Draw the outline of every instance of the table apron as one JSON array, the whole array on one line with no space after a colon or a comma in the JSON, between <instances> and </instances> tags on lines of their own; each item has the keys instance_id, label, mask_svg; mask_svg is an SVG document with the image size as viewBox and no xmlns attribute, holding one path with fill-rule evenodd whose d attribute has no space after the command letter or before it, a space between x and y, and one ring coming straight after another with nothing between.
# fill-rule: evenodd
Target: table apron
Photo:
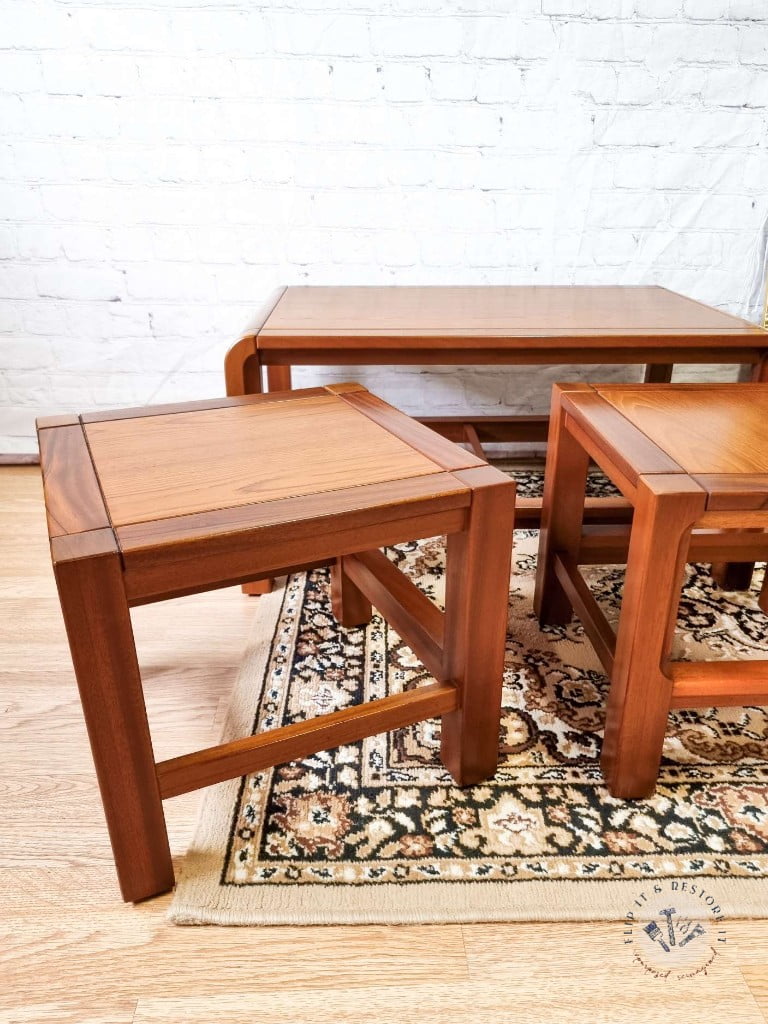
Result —
<instances>
[{"instance_id":1,"label":"table apron","mask_svg":"<svg viewBox=\"0 0 768 1024\"><path fill-rule=\"evenodd\" d=\"M457 349L435 348L334 348L330 342L327 348L283 349L258 348L260 364L268 366L379 365L469 365L484 366L507 365L603 364L607 365L644 364L690 364L753 365L761 362L765 349L748 347L660 348L580 348L576 346L557 348L536 348L517 350L486 348Z\"/></svg>"}]
</instances>

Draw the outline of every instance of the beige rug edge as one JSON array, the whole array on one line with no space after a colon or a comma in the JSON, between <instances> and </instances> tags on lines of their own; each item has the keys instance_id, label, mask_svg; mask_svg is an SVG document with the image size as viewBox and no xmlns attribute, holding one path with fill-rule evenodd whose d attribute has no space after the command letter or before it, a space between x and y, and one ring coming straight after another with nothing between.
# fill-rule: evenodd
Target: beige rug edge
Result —
<instances>
[{"instance_id":1,"label":"beige rug edge","mask_svg":"<svg viewBox=\"0 0 768 1024\"><path fill-rule=\"evenodd\" d=\"M322 886L224 887L220 885L222 836L228 836L240 778L211 787L205 792L194 833L167 916L171 924L243 926L268 925L428 924L492 922L622 921L633 905L637 920L652 919L653 914L644 915L633 903L644 889L653 886L654 878L646 880L523 881L508 883L422 883L387 887L359 885L328 889ZM250 733L254 711L252 688L247 681L263 676L283 601L285 579L278 582L271 594L260 597L246 653L238 670L220 742L225 742ZM713 893L726 919L768 918L768 883L762 878L713 879Z\"/></svg>"}]
</instances>

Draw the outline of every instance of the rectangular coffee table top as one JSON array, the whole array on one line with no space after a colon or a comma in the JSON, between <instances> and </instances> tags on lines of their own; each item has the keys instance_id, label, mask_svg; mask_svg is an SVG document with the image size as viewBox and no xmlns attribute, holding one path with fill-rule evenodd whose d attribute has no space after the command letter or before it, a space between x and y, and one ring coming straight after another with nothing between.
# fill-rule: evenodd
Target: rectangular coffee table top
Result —
<instances>
[{"instance_id":1,"label":"rectangular coffee table top","mask_svg":"<svg viewBox=\"0 0 768 1024\"><path fill-rule=\"evenodd\" d=\"M258 331L258 347L263 350L304 349L434 349L501 347L516 348L638 347L668 344L678 347L741 347L764 343L768 334L755 325L658 286L443 286L421 287L382 286L290 287L285 289Z\"/></svg>"}]
</instances>

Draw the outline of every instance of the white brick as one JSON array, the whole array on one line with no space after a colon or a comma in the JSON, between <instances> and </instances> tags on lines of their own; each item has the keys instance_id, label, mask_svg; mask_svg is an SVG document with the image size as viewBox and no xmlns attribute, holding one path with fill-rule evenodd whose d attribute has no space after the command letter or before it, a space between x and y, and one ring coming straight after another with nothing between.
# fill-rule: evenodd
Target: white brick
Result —
<instances>
[{"instance_id":1,"label":"white brick","mask_svg":"<svg viewBox=\"0 0 768 1024\"><path fill-rule=\"evenodd\" d=\"M376 250L376 256L379 262L386 266L409 267L417 263L419 259L419 252L417 243L413 233L406 231L394 230L380 232L377 237Z\"/></svg>"},{"instance_id":2,"label":"white brick","mask_svg":"<svg viewBox=\"0 0 768 1024\"><path fill-rule=\"evenodd\" d=\"M389 75L382 75L382 69L373 63L339 59L334 59L331 64L325 63L326 78L324 84L335 100L353 100L357 102L370 101L380 95L388 87ZM388 93L388 98L395 99L399 97ZM316 89L314 95L317 96L320 90ZM409 93L404 98L413 98Z\"/></svg>"},{"instance_id":3,"label":"white brick","mask_svg":"<svg viewBox=\"0 0 768 1024\"><path fill-rule=\"evenodd\" d=\"M124 197L117 189L105 186L87 185L42 185L39 190L45 212L64 223L73 220L94 223L110 222L114 219L120 206L124 203Z\"/></svg>"},{"instance_id":4,"label":"white brick","mask_svg":"<svg viewBox=\"0 0 768 1024\"><path fill-rule=\"evenodd\" d=\"M419 150L407 150L399 153L384 152L376 154L375 159L378 171L383 175L386 184L394 185L402 187L409 186L423 186L429 184L433 177L433 153ZM367 184L375 180L376 172L374 172L373 177L366 182L358 181L358 185Z\"/></svg>"},{"instance_id":5,"label":"white brick","mask_svg":"<svg viewBox=\"0 0 768 1024\"><path fill-rule=\"evenodd\" d=\"M622 102L619 98L618 69L613 65L589 66L588 72L580 75L574 86L575 94L586 98L595 104L601 105ZM622 72L629 69L621 68Z\"/></svg>"},{"instance_id":6,"label":"white brick","mask_svg":"<svg viewBox=\"0 0 768 1024\"><path fill-rule=\"evenodd\" d=\"M768 153L763 149L753 151L745 156L741 166L744 187L748 190L763 194L765 190L766 181L768 181Z\"/></svg>"},{"instance_id":7,"label":"white brick","mask_svg":"<svg viewBox=\"0 0 768 1024\"><path fill-rule=\"evenodd\" d=\"M291 54L317 54L356 57L365 56L369 51L367 18L330 13L322 15L304 14L298 11L286 11L279 13L271 13L268 18L268 28L272 44L279 52Z\"/></svg>"},{"instance_id":8,"label":"white brick","mask_svg":"<svg viewBox=\"0 0 768 1024\"><path fill-rule=\"evenodd\" d=\"M61 335L63 328L66 324L66 316L64 304L47 298L43 299L36 295L33 301L19 303L18 307L21 312L24 331L30 335L51 336Z\"/></svg>"},{"instance_id":9,"label":"white brick","mask_svg":"<svg viewBox=\"0 0 768 1024\"><path fill-rule=\"evenodd\" d=\"M68 225L62 228L58 234L61 249L68 260L77 262L82 261L90 261L96 263L106 263L110 257L109 244L110 238L108 230L100 225L83 225Z\"/></svg>"},{"instance_id":10,"label":"white brick","mask_svg":"<svg viewBox=\"0 0 768 1024\"><path fill-rule=\"evenodd\" d=\"M755 68L739 67L711 69L701 93L702 99L707 105L734 107L765 107L768 103L768 74Z\"/></svg>"},{"instance_id":11,"label":"white brick","mask_svg":"<svg viewBox=\"0 0 768 1024\"><path fill-rule=\"evenodd\" d=\"M93 90L93 79L90 62L80 54L53 52L44 55L42 66L42 77L45 88L50 94L84 94Z\"/></svg>"},{"instance_id":12,"label":"white brick","mask_svg":"<svg viewBox=\"0 0 768 1024\"><path fill-rule=\"evenodd\" d=\"M119 131L118 108L117 101L109 98L73 95L46 96L31 94L23 98L27 134L40 137L94 139L105 140L116 137Z\"/></svg>"},{"instance_id":13,"label":"white brick","mask_svg":"<svg viewBox=\"0 0 768 1024\"><path fill-rule=\"evenodd\" d=\"M563 25L561 32L561 53L582 60L620 62L644 59L650 51L652 29L646 24L623 22L607 22L573 21Z\"/></svg>"},{"instance_id":14,"label":"white brick","mask_svg":"<svg viewBox=\"0 0 768 1024\"><path fill-rule=\"evenodd\" d=\"M387 174L386 155L375 151L348 149L330 149L313 155L312 159L297 160L295 171L295 181L301 186L320 188L371 188L387 184Z\"/></svg>"},{"instance_id":15,"label":"white brick","mask_svg":"<svg viewBox=\"0 0 768 1024\"><path fill-rule=\"evenodd\" d=\"M0 267L0 299L23 299L32 298L38 293L35 284L34 267L21 264L14 265L4 262Z\"/></svg>"},{"instance_id":16,"label":"white brick","mask_svg":"<svg viewBox=\"0 0 768 1024\"><path fill-rule=\"evenodd\" d=\"M427 68L419 64L412 64L389 62L382 69L381 75L383 91L383 96L388 100L394 102L423 102L427 96L430 81Z\"/></svg>"},{"instance_id":17,"label":"white brick","mask_svg":"<svg viewBox=\"0 0 768 1024\"><path fill-rule=\"evenodd\" d=\"M595 122L595 138L598 145L625 146L633 147L642 146L658 147L670 144L677 139L681 128L679 119L673 115L662 112L624 108L607 115L600 115Z\"/></svg>"},{"instance_id":18,"label":"white brick","mask_svg":"<svg viewBox=\"0 0 768 1024\"><path fill-rule=\"evenodd\" d=\"M519 67L511 66L506 62L485 65L478 68L476 83L476 99L482 103L511 103L518 100L522 92L522 81L523 77Z\"/></svg>"},{"instance_id":19,"label":"white brick","mask_svg":"<svg viewBox=\"0 0 768 1024\"><path fill-rule=\"evenodd\" d=\"M75 17L77 29L89 46L97 50L114 51L167 52L171 39L169 18L164 12L138 8L113 8L92 6L77 9Z\"/></svg>"},{"instance_id":20,"label":"white brick","mask_svg":"<svg viewBox=\"0 0 768 1024\"><path fill-rule=\"evenodd\" d=\"M192 259L209 263L224 264L237 262L237 253L233 243L233 236L230 227L206 225L192 227L188 232L183 229L170 229L166 227L155 231L155 253L161 259ZM189 235L189 243L186 253L182 248L184 235ZM182 255L175 255L180 250Z\"/></svg>"},{"instance_id":21,"label":"white brick","mask_svg":"<svg viewBox=\"0 0 768 1024\"><path fill-rule=\"evenodd\" d=\"M41 198L38 189L23 185L0 183L0 207L3 217L15 221L23 221L37 219L42 216Z\"/></svg>"},{"instance_id":22,"label":"white brick","mask_svg":"<svg viewBox=\"0 0 768 1024\"><path fill-rule=\"evenodd\" d=\"M646 57L650 68L667 68L681 62L703 63L710 62L733 62L739 51L740 30L734 25L722 24L718 22L698 24L669 22L656 25L652 30L652 41L647 45Z\"/></svg>"},{"instance_id":23,"label":"white brick","mask_svg":"<svg viewBox=\"0 0 768 1024\"><path fill-rule=\"evenodd\" d=\"M25 224L17 226L16 239L20 256L24 259L36 260L45 259L55 259L62 255L61 240L57 232L52 231L50 224Z\"/></svg>"},{"instance_id":24,"label":"white brick","mask_svg":"<svg viewBox=\"0 0 768 1024\"><path fill-rule=\"evenodd\" d=\"M215 298L213 282L213 270L203 265L191 266L185 263L169 262L154 266L150 264L126 265L125 284L129 297L136 299L195 301L202 297ZM157 268L161 268L163 272L159 274Z\"/></svg>"},{"instance_id":25,"label":"white brick","mask_svg":"<svg viewBox=\"0 0 768 1024\"><path fill-rule=\"evenodd\" d=\"M137 56L112 53L89 57L88 63L92 77L94 91L97 95L121 97L136 92L140 85L139 62Z\"/></svg>"},{"instance_id":26,"label":"white brick","mask_svg":"<svg viewBox=\"0 0 768 1024\"><path fill-rule=\"evenodd\" d=\"M616 187L645 190L649 189L654 180L654 171L658 157L654 151L646 150L615 154L613 161L613 180Z\"/></svg>"},{"instance_id":27,"label":"white brick","mask_svg":"<svg viewBox=\"0 0 768 1024\"><path fill-rule=\"evenodd\" d=\"M124 293L123 276L116 270L94 266L75 267L67 264L58 265L41 266L35 270L35 277L38 293L41 297L94 300L119 301Z\"/></svg>"},{"instance_id":28,"label":"white brick","mask_svg":"<svg viewBox=\"0 0 768 1024\"><path fill-rule=\"evenodd\" d=\"M478 19L467 25L465 47L472 57L506 59L511 58L530 59L535 58L554 57L558 51L557 39L552 24L545 20L523 21L513 18L489 18Z\"/></svg>"},{"instance_id":29,"label":"white brick","mask_svg":"<svg viewBox=\"0 0 768 1024\"><path fill-rule=\"evenodd\" d=\"M460 267L466 263L466 248L467 240L464 232L444 232L431 232L421 237L420 250L422 262L428 266L437 267Z\"/></svg>"},{"instance_id":30,"label":"white brick","mask_svg":"<svg viewBox=\"0 0 768 1024\"><path fill-rule=\"evenodd\" d=\"M684 12L686 17L692 20L720 20L728 17L732 0L685 0L684 5Z\"/></svg>"},{"instance_id":31,"label":"white brick","mask_svg":"<svg viewBox=\"0 0 768 1024\"><path fill-rule=\"evenodd\" d=\"M431 95L438 100L470 100L476 97L477 62L436 62L429 60L428 71Z\"/></svg>"},{"instance_id":32,"label":"white brick","mask_svg":"<svg viewBox=\"0 0 768 1024\"><path fill-rule=\"evenodd\" d=\"M19 95L6 94L0 96L0 124L6 137L17 135L23 135L27 129L27 117L24 99Z\"/></svg>"},{"instance_id":33,"label":"white brick","mask_svg":"<svg viewBox=\"0 0 768 1024\"><path fill-rule=\"evenodd\" d=\"M358 230L347 230L326 233L326 245L330 245L330 253L334 263L343 264L356 264L375 263L375 241L376 235L372 232L362 232Z\"/></svg>"},{"instance_id":34,"label":"white brick","mask_svg":"<svg viewBox=\"0 0 768 1024\"><path fill-rule=\"evenodd\" d=\"M617 192L610 192L591 196L589 213L590 221L598 225L608 225L619 228L656 228L666 220L666 203L659 195L647 194L640 196Z\"/></svg>"},{"instance_id":35,"label":"white brick","mask_svg":"<svg viewBox=\"0 0 768 1024\"><path fill-rule=\"evenodd\" d=\"M484 106L448 104L450 105L434 105L428 108L419 108L415 113L411 122L415 139L419 139L424 144L455 146L488 146L496 144L501 136L502 120L496 112Z\"/></svg>"},{"instance_id":36,"label":"white brick","mask_svg":"<svg viewBox=\"0 0 768 1024\"><path fill-rule=\"evenodd\" d=\"M615 101L620 104L642 106L668 98L668 94L662 86L659 76L653 74L645 68L634 66L614 68L616 76L616 86Z\"/></svg>"},{"instance_id":37,"label":"white brick","mask_svg":"<svg viewBox=\"0 0 768 1024\"><path fill-rule=\"evenodd\" d=\"M125 261L137 261L146 260L153 249L153 233L151 228L145 225L138 226L111 226L108 232L110 250L113 258L122 266Z\"/></svg>"},{"instance_id":38,"label":"white brick","mask_svg":"<svg viewBox=\"0 0 768 1024\"><path fill-rule=\"evenodd\" d=\"M765 213L764 204L758 209L755 200L745 196L709 196L702 194L696 196L678 197L672 204L670 214L670 223L675 228L689 228L696 227L708 229L743 229L757 228L761 216Z\"/></svg>"},{"instance_id":39,"label":"white brick","mask_svg":"<svg viewBox=\"0 0 768 1024\"><path fill-rule=\"evenodd\" d=\"M578 16L587 14L589 10L590 6L589 0L541 0L541 10L544 15L573 15Z\"/></svg>"},{"instance_id":40,"label":"white brick","mask_svg":"<svg viewBox=\"0 0 768 1024\"><path fill-rule=\"evenodd\" d=\"M635 0L635 12L638 17L652 19L659 19L678 18L683 7L683 0Z\"/></svg>"},{"instance_id":41,"label":"white brick","mask_svg":"<svg viewBox=\"0 0 768 1024\"><path fill-rule=\"evenodd\" d=\"M373 52L386 56L422 57L439 56L454 56L459 53L462 43L462 28L461 19L449 16L426 18L395 18L383 16L371 19L371 44Z\"/></svg>"},{"instance_id":42,"label":"white brick","mask_svg":"<svg viewBox=\"0 0 768 1024\"><path fill-rule=\"evenodd\" d=\"M0 55L0 88L3 92L18 93L33 92L43 88L43 80L40 56L36 53L32 52L1 50Z\"/></svg>"},{"instance_id":43,"label":"white brick","mask_svg":"<svg viewBox=\"0 0 768 1024\"><path fill-rule=\"evenodd\" d=\"M110 150L104 143L98 144L80 139L61 141L55 148L55 153L49 153L59 159L50 160L42 166L50 168L50 174L41 180L57 182L68 181L102 183L110 178L109 161ZM54 147L48 147L50 152Z\"/></svg>"},{"instance_id":44,"label":"white brick","mask_svg":"<svg viewBox=\"0 0 768 1024\"><path fill-rule=\"evenodd\" d=\"M728 15L732 20L759 21L766 21L766 10L761 0L731 0Z\"/></svg>"},{"instance_id":45,"label":"white brick","mask_svg":"<svg viewBox=\"0 0 768 1024\"><path fill-rule=\"evenodd\" d=\"M714 156L704 152L681 154L659 152L655 157L653 181L656 187L684 191L691 189L727 190L735 193L741 189L742 181L742 170L741 161L735 161L725 153Z\"/></svg>"},{"instance_id":46,"label":"white brick","mask_svg":"<svg viewBox=\"0 0 768 1024\"><path fill-rule=\"evenodd\" d=\"M743 63L764 66L768 63L768 25L752 25L741 32L739 47L739 58Z\"/></svg>"},{"instance_id":47,"label":"white brick","mask_svg":"<svg viewBox=\"0 0 768 1024\"><path fill-rule=\"evenodd\" d=\"M17 242L18 234L18 229L14 229L10 224L0 224L0 260L7 260L14 259L18 254L18 246Z\"/></svg>"},{"instance_id":48,"label":"white brick","mask_svg":"<svg viewBox=\"0 0 768 1024\"><path fill-rule=\"evenodd\" d=\"M79 34L79 28L71 12L62 6L47 5L43 14L37 4L29 3L13 4L13 14L3 19L2 35L0 37L0 47L4 50L14 49L31 50L63 49L77 41Z\"/></svg>"},{"instance_id":49,"label":"white brick","mask_svg":"<svg viewBox=\"0 0 768 1024\"><path fill-rule=\"evenodd\" d=\"M0 341L0 362L5 370L47 370L50 366L50 346L34 337L19 337Z\"/></svg>"}]
</instances>

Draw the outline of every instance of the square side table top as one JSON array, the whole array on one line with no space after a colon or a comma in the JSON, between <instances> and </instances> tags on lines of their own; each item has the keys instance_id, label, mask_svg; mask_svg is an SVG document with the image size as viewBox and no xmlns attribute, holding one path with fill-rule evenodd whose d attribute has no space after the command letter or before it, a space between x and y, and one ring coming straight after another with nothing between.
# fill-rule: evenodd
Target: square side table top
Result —
<instances>
[{"instance_id":1,"label":"square side table top","mask_svg":"<svg viewBox=\"0 0 768 1024\"><path fill-rule=\"evenodd\" d=\"M765 428L768 421L768 384L746 383L742 384L562 385L564 410L597 441L624 461L626 475L631 481L641 475L682 474L692 477L708 494L708 509L768 509L768 445Z\"/></svg>"},{"instance_id":2,"label":"square side table top","mask_svg":"<svg viewBox=\"0 0 768 1024\"><path fill-rule=\"evenodd\" d=\"M617 345L636 346L666 340L681 346L701 344L741 346L768 338L760 327L659 286L382 286L292 287L285 288L258 331L258 347L265 349L370 347L382 349L413 346L421 349L482 346L490 341L511 347L601 346L609 341Z\"/></svg>"},{"instance_id":3,"label":"square side table top","mask_svg":"<svg viewBox=\"0 0 768 1024\"><path fill-rule=\"evenodd\" d=\"M318 396L156 416L88 423L84 429L113 525L118 526L279 499L436 473L440 467L335 395L328 393Z\"/></svg>"},{"instance_id":4,"label":"square side table top","mask_svg":"<svg viewBox=\"0 0 768 1024\"><path fill-rule=\"evenodd\" d=\"M302 499L316 498L324 508L353 508L371 494L381 504L388 494L434 495L462 490L449 474L451 470L484 466L483 462L376 398L360 385L344 384L295 392L38 420L42 464L51 537L75 534L106 528L114 530L119 542L153 533L169 542L195 531L278 522L300 516Z\"/></svg>"}]
</instances>

